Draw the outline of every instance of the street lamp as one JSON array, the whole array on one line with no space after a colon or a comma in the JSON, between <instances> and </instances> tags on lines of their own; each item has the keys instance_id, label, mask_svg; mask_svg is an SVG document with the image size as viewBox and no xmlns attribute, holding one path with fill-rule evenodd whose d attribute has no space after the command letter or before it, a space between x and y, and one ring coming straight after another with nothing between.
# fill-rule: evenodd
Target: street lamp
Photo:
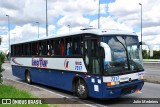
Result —
<instances>
[{"instance_id":1,"label":"street lamp","mask_svg":"<svg viewBox=\"0 0 160 107\"><path fill-rule=\"evenodd\" d=\"M70 34L70 25L68 25L69 31Z\"/></svg>"},{"instance_id":2,"label":"street lamp","mask_svg":"<svg viewBox=\"0 0 160 107\"><path fill-rule=\"evenodd\" d=\"M37 23L38 31L38 39L39 37L39 22L35 22Z\"/></svg>"},{"instance_id":3,"label":"street lamp","mask_svg":"<svg viewBox=\"0 0 160 107\"><path fill-rule=\"evenodd\" d=\"M16 33L12 33L14 36L14 43L15 41L15 37Z\"/></svg>"},{"instance_id":4,"label":"street lamp","mask_svg":"<svg viewBox=\"0 0 160 107\"><path fill-rule=\"evenodd\" d=\"M100 0L99 0L99 4L98 11L98 30L100 27Z\"/></svg>"},{"instance_id":5,"label":"street lamp","mask_svg":"<svg viewBox=\"0 0 160 107\"><path fill-rule=\"evenodd\" d=\"M46 35L48 38L48 22L47 9L47 0L46 1Z\"/></svg>"},{"instance_id":6,"label":"street lamp","mask_svg":"<svg viewBox=\"0 0 160 107\"><path fill-rule=\"evenodd\" d=\"M10 26L9 15L5 15L8 17L8 33L9 45L9 53L10 51ZM9 54L9 58L10 60L10 56Z\"/></svg>"},{"instance_id":7,"label":"street lamp","mask_svg":"<svg viewBox=\"0 0 160 107\"><path fill-rule=\"evenodd\" d=\"M141 50L142 48L142 4L140 2L139 4L141 7Z\"/></svg>"}]
</instances>

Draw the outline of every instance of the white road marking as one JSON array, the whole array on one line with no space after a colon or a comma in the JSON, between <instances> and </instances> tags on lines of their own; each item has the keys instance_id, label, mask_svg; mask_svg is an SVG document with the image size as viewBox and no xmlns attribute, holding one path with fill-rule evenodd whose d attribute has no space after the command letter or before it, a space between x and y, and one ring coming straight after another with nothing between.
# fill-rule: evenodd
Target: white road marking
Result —
<instances>
[{"instance_id":1,"label":"white road marking","mask_svg":"<svg viewBox=\"0 0 160 107\"><path fill-rule=\"evenodd\" d=\"M6 79L14 81L25 85L32 86L36 88L38 88L42 90L47 91L61 97L70 98L70 100L73 100L83 104L87 106L93 107L97 107L97 106L102 107L107 107L109 106L100 105L102 104L97 104L95 103L94 105L90 104L85 104L85 102L92 103L94 102L88 101L84 101L86 102L76 100L61 94L56 93L52 91L42 88L37 86L31 85L27 83L22 82L14 80L15 79L5 78ZM77 97L72 97L75 98L79 98ZM95 105L96 105L96 106L95 106Z\"/></svg>"}]
</instances>

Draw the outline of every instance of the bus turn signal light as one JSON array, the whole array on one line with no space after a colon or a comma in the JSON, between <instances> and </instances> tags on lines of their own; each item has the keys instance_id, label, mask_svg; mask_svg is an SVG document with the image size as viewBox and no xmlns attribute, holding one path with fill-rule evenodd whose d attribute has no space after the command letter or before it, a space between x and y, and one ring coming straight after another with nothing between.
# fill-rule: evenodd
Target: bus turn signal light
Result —
<instances>
[{"instance_id":1,"label":"bus turn signal light","mask_svg":"<svg viewBox=\"0 0 160 107\"><path fill-rule=\"evenodd\" d=\"M115 81L113 82L107 82L106 84L107 86L111 86L116 85L121 83L119 81Z\"/></svg>"},{"instance_id":2,"label":"bus turn signal light","mask_svg":"<svg viewBox=\"0 0 160 107\"><path fill-rule=\"evenodd\" d=\"M107 82L106 84L107 86L111 86L111 82Z\"/></svg>"}]
</instances>

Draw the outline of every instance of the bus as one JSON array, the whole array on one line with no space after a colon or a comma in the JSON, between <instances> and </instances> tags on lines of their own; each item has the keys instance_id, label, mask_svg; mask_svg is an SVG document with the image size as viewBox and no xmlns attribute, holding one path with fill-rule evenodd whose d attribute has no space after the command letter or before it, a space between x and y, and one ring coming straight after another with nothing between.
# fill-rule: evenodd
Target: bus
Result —
<instances>
[{"instance_id":1,"label":"bus","mask_svg":"<svg viewBox=\"0 0 160 107\"><path fill-rule=\"evenodd\" d=\"M26 80L27 83L37 83L45 85L72 92L80 98L85 99L91 97L100 99L111 98L115 98L137 92L141 90L144 84L144 70L142 56L141 48L141 44L138 39L138 36L133 32L128 32L119 30L87 29L82 29L81 31L62 35L58 35L41 39L29 41L15 43L11 44L11 54L12 74L17 77Z\"/></svg>"}]
</instances>

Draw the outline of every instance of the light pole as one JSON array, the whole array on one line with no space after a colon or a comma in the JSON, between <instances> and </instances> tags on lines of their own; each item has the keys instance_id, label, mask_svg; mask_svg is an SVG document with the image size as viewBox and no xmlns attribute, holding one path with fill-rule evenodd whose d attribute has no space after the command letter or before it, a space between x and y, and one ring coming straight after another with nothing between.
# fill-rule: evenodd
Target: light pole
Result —
<instances>
[{"instance_id":1,"label":"light pole","mask_svg":"<svg viewBox=\"0 0 160 107\"><path fill-rule=\"evenodd\" d=\"M14 43L15 41L15 37L16 33L11 33L14 34Z\"/></svg>"},{"instance_id":2,"label":"light pole","mask_svg":"<svg viewBox=\"0 0 160 107\"><path fill-rule=\"evenodd\" d=\"M5 15L8 17L8 34L9 46L9 54L10 52L10 24L9 15ZM10 59L10 54L9 56L9 61Z\"/></svg>"},{"instance_id":3,"label":"light pole","mask_svg":"<svg viewBox=\"0 0 160 107\"><path fill-rule=\"evenodd\" d=\"M38 39L39 37L39 22L35 22L37 23L38 31Z\"/></svg>"},{"instance_id":4,"label":"light pole","mask_svg":"<svg viewBox=\"0 0 160 107\"><path fill-rule=\"evenodd\" d=\"M70 34L70 25L68 25L69 31Z\"/></svg>"},{"instance_id":5,"label":"light pole","mask_svg":"<svg viewBox=\"0 0 160 107\"><path fill-rule=\"evenodd\" d=\"M142 42L142 4L140 2L139 4L141 7L141 44ZM142 49L142 43L141 45L141 51Z\"/></svg>"},{"instance_id":6,"label":"light pole","mask_svg":"<svg viewBox=\"0 0 160 107\"><path fill-rule=\"evenodd\" d=\"M100 0L99 0L99 4L98 11L98 30L100 27Z\"/></svg>"},{"instance_id":7,"label":"light pole","mask_svg":"<svg viewBox=\"0 0 160 107\"><path fill-rule=\"evenodd\" d=\"M46 37L48 37L48 21L47 8L47 0L46 1Z\"/></svg>"}]
</instances>

